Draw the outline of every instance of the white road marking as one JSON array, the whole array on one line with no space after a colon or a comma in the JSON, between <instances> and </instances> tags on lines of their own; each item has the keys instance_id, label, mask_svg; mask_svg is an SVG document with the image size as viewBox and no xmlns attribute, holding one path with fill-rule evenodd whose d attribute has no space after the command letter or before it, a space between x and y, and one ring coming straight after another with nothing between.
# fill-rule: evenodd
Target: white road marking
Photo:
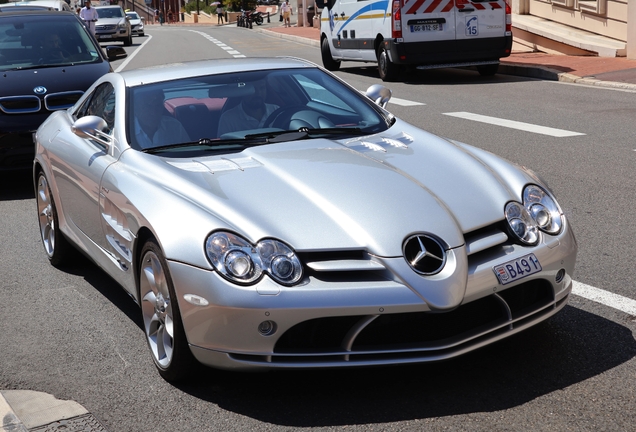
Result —
<instances>
[{"instance_id":1,"label":"white road marking","mask_svg":"<svg viewBox=\"0 0 636 432\"><path fill-rule=\"evenodd\" d=\"M636 300L625 297L591 286L575 281L573 281L573 286L572 293L576 295L587 299L610 307L621 311L633 316L636 316Z\"/></svg>"},{"instance_id":2,"label":"white road marking","mask_svg":"<svg viewBox=\"0 0 636 432\"><path fill-rule=\"evenodd\" d=\"M224 50L229 54L236 58L245 58L246 56L242 54L238 51L229 46L213 37L201 31L189 30L193 32L201 35L218 46L219 47Z\"/></svg>"},{"instance_id":3,"label":"white road marking","mask_svg":"<svg viewBox=\"0 0 636 432\"><path fill-rule=\"evenodd\" d=\"M147 34L147 38L132 54L128 55L124 62L121 63L114 72L118 72L122 71L125 67L141 50L152 38L151 34Z\"/></svg>"},{"instance_id":4,"label":"white road marking","mask_svg":"<svg viewBox=\"0 0 636 432\"><path fill-rule=\"evenodd\" d=\"M511 128L535 133L557 137L567 137L585 135L584 133L575 132L559 129L510 120L487 116L466 112L455 112L451 113L442 113L445 115L451 116L459 118Z\"/></svg>"},{"instance_id":5,"label":"white road marking","mask_svg":"<svg viewBox=\"0 0 636 432\"><path fill-rule=\"evenodd\" d=\"M394 104L402 106L420 106L427 105L424 103L411 101L398 98L394 97L392 97L389 102L390 104Z\"/></svg>"}]
</instances>

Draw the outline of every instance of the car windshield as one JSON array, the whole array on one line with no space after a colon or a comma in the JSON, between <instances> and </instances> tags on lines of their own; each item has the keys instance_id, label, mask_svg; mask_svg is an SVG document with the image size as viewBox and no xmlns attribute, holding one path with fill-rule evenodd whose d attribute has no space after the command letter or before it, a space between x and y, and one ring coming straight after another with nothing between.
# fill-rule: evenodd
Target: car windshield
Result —
<instances>
[{"instance_id":1,"label":"car windshield","mask_svg":"<svg viewBox=\"0 0 636 432\"><path fill-rule=\"evenodd\" d=\"M380 108L364 96L316 67L259 71L239 72L190 78L133 87L128 90L129 108L127 116L128 140L133 148L140 150L165 147L171 151L190 151L197 147L209 151L217 146L226 150L234 147L238 150L255 142L263 144L305 138L327 137L337 139L376 133L386 130L390 120ZM300 130L303 134L284 133Z\"/></svg>"},{"instance_id":2,"label":"car windshield","mask_svg":"<svg viewBox=\"0 0 636 432\"><path fill-rule=\"evenodd\" d=\"M126 15L132 20L138 20L140 19L139 15L135 12L127 12Z\"/></svg>"},{"instance_id":3,"label":"car windshield","mask_svg":"<svg viewBox=\"0 0 636 432\"><path fill-rule=\"evenodd\" d=\"M4 71L96 62L101 61L98 50L83 26L74 16L65 14L40 16L35 15L23 16L0 17L0 71Z\"/></svg>"},{"instance_id":4,"label":"car windshield","mask_svg":"<svg viewBox=\"0 0 636 432\"><path fill-rule=\"evenodd\" d=\"M101 19L106 18L121 18L124 16L123 11L120 7L99 7L101 8L96 8L98 13L98 17Z\"/></svg>"}]
</instances>

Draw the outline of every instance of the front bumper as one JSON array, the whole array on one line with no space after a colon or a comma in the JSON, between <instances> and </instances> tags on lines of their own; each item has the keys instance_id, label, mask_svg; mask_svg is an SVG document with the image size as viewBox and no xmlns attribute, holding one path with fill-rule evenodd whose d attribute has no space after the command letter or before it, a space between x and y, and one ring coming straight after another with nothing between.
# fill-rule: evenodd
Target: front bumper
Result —
<instances>
[{"instance_id":1,"label":"front bumper","mask_svg":"<svg viewBox=\"0 0 636 432\"><path fill-rule=\"evenodd\" d=\"M256 286L240 287L228 282L215 272L172 261L169 265L178 299L186 334L194 356L203 364L229 369L300 368L361 366L436 361L457 356L507 337L547 319L565 306L572 288L572 277L577 249L573 234L567 226L558 237L551 237L533 248L510 244L479 253L467 262L467 268L454 272L465 276L465 290L462 305L449 311L432 311L417 287L409 287L398 278L337 282L311 277L305 285L289 288L281 287L264 277ZM494 266L525 255L533 252L542 264L542 271L505 286L500 285L493 271ZM204 307L192 305L184 300L184 294L195 294L208 300L210 304ZM400 269L404 260L400 257L381 260L387 268ZM259 332L259 324L269 320L276 329L273 334L264 335ZM564 278L557 280L558 270L565 270Z\"/></svg>"}]
</instances>

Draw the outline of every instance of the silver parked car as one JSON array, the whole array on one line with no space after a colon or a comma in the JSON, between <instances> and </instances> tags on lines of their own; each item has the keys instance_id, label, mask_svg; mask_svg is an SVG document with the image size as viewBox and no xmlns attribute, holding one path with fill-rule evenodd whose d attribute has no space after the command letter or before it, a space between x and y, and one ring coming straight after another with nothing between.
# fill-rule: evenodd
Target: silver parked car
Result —
<instances>
[{"instance_id":1,"label":"silver parked car","mask_svg":"<svg viewBox=\"0 0 636 432\"><path fill-rule=\"evenodd\" d=\"M47 256L56 267L73 258L71 246L82 250L139 303L150 352L161 375L168 380L181 379L195 359L209 366L232 369L340 367L424 362L452 358L509 336L549 318L565 306L571 292L577 245L570 226L549 188L532 172L475 147L432 135L397 118L384 109L391 92L381 85L371 86L365 95L312 63L288 57L207 61L107 74L98 80L72 108L52 114L37 132L34 174L41 236Z\"/></svg>"},{"instance_id":2,"label":"silver parked car","mask_svg":"<svg viewBox=\"0 0 636 432\"><path fill-rule=\"evenodd\" d=\"M123 42L124 46L128 46L132 45L132 28L129 19L120 6L95 6L99 18L95 24L95 37L100 42L105 42L118 41Z\"/></svg>"}]
</instances>

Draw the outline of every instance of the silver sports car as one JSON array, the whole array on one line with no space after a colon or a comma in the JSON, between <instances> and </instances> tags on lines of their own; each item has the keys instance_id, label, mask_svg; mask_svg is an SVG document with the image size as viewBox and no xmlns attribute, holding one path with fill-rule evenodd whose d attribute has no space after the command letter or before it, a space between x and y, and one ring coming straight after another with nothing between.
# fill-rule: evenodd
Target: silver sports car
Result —
<instances>
[{"instance_id":1,"label":"silver sports car","mask_svg":"<svg viewBox=\"0 0 636 432\"><path fill-rule=\"evenodd\" d=\"M577 245L570 226L549 188L531 171L472 146L437 137L396 118L384 108L391 95L388 89L375 84L363 94L314 64L290 58L205 61L103 75L71 109L53 113L38 130L34 177L40 230L44 248L52 264L58 266L73 258L73 248L79 249L124 287L140 306L149 348L160 374L169 381L183 378L195 360L210 366L231 369L341 367L435 361L458 356L521 331L547 319L564 307L571 292Z\"/></svg>"}]
</instances>

